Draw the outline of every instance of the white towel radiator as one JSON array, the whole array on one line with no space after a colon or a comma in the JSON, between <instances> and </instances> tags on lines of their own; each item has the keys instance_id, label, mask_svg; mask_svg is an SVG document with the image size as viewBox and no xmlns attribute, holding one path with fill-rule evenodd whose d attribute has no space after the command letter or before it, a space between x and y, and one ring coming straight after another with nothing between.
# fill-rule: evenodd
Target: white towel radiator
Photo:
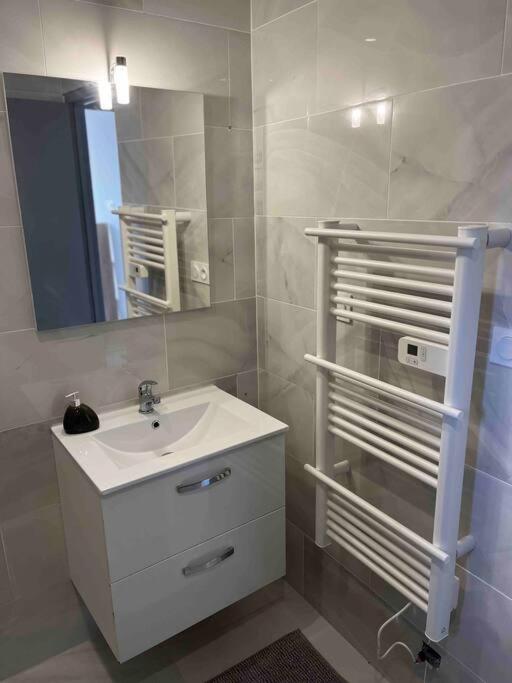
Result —
<instances>
[{"instance_id":1,"label":"white towel radiator","mask_svg":"<svg viewBox=\"0 0 512 683\"><path fill-rule=\"evenodd\" d=\"M120 218L125 283L119 287L127 294L129 318L150 314L177 311L181 310L181 301L179 279L177 224L181 222L190 222L191 213L172 209L164 210L159 214L146 213L141 209L130 207L121 207L111 212ZM147 279L152 272L163 275L163 297L154 296L137 289L137 281Z\"/></svg>"},{"instance_id":2,"label":"white towel radiator","mask_svg":"<svg viewBox=\"0 0 512 683\"><path fill-rule=\"evenodd\" d=\"M344 225L337 221L324 221L316 228L307 229L305 234L317 237L317 356L305 355L306 360L316 365L316 466L306 465L305 469L316 478L316 542L321 548L334 541L362 562L426 614L426 636L436 643L448 635L450 613L457 606L458 588L455 570L456 558L470 551L475 543L471 536L458 540L458 532L473 372L486 248L507 246L512 233L506 228L489 231L487 226L459 227L457 237L362 231L354 224ZM446 347L446 379L442 403L336 364L336 319L357 321ZM341 485L334 477L349 469L349 461L335 462L334 439L338 436L436 490L433 538L430 542ZM424 265L433 260L440 262L444 267Z\"/></svg>"}]
</instances>

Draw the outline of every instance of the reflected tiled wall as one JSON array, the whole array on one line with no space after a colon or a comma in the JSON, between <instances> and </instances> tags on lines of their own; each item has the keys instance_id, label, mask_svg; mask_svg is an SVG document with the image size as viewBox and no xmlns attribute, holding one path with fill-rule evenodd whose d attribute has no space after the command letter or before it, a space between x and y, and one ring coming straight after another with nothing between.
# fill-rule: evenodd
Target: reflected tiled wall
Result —
<instances>
[{"instance_id":1,"label":"reflected tiled wall","mask_svg":"<svg viewBox=\"0 0 512 683\"><path fill-rule=\"evenodd\" d=\"M3 90L0 86L0 606L0 680L96 634L68 581L57 485L48 425L62 414L65 406L63 395L79 389L84 401L97 408L135 398L137 383L148 376L157 379L163 392L210 380L255 404L257 400L252 159L252 134L249 0L178 0L118 0L95 2L68 0L3 0L0 4L0 71L89 79L104 77L110 60L117 54L126 55L133 84L164 89L197 91L205 94L207 187L214 307L201 311L42 333L34 330L34 318L8 137Z\"/></svg>"},{"instance_id":2,"label":"reflected tiled wall","mask_svg":"<svg viewBox=\"0 0 512 683\"><path fill-rule=\"evenodd\" d=\"M460 534L474 533L478 548L458 565L462 593L449 638L442 643L443 664L440 672L412 667L405 653L396 650L383 662L375 661L376 628L405 601L351 557L332 546L324 552L314 546L314 487L302 464L313 461L314 403L312 376L301 357L315 347L315 245L302 231L322 218L356 219L362 228L451 234L462 221L511 222L512 120L512 7L504 0L385 0L252 0L252 35L257 302L260 406L290 424L287 453L288 579L392 682L428 681L501 683L509 679L512 666L512 553L511 528L512 484L512 371L488 362L489 333L493 324L511 326L512 250L497 250L487 255ZM427 536L432 531L433 501L431 490L345 444L339 444L341 456L352 460L352 474L343 482L396 518ZM359 324L338 326L338 361L350 367L438 398L443 387L439 379L397 364L395 338ZM413 614L411 622L395 633L417 648L424 625L419 614Z\"/></svg>"}]
</instances>

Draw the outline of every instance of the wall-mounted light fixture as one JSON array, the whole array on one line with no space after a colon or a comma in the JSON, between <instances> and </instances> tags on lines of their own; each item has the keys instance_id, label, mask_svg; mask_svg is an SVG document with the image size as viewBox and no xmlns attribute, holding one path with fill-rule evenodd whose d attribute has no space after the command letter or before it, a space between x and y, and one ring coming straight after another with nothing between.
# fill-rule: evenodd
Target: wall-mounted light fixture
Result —
<instances>
[{"instance_id":1,"label":"wall-mounted light fixture","mask_svg":"<svg viewBox=\"0 0 512 683\"><path fill-rule=\"evenodd\" d=\"M110 110L113 108L112 85L115 85L116 98L116 102L122 105L129 104L130 100L130 91L126 58L122 56L117 56L110 70L110 79L105 81L98 82L98 92L100 108L103 110Z\"/></svg>"},{"instance_id":2,"label":"wall-mounted light fixture","mask_svg":"<svg viewBox=\"0 0 512 683\"><path fill-rule=\"evenodd\" d=\"M119 104L129 104L130 99L128 74L126 58L122 56L117 56L115 63L112 68L114 82L116 90L116 99Z\"/></svg>"}]
</instances>

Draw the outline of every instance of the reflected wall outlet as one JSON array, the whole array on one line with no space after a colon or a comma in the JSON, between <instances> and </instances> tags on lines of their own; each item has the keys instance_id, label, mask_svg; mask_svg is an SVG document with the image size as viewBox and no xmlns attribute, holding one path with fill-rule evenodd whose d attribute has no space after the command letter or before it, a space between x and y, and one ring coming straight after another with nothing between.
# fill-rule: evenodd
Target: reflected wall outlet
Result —
<instances>
[{"instance_id":1,"label":"reflected wall outlet","mask_svg":"<svg viewBox=\"0 0 512 683\"><path fill-rule=\"evenodd\" d=\"M204 284L210 284L209 271L209 264L207 263L196 261L191 261L191 280L197 282Z\"/></svg>"}]
</instances>

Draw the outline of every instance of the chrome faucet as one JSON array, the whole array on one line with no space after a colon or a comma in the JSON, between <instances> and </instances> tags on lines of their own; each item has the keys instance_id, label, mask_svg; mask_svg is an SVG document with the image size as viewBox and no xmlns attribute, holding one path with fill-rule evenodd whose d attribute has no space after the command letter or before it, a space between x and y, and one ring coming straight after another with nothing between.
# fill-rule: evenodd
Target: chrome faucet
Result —
<instances>
[{"instance_id":1,"label":"chrome faucet","mask_svg":"<svg viewBox=\"0 0 512 683\"><path fill-rule=\"evenodd\" d=\"M154 412L154 405L159 404L161 400L159 396L153 395L153 386L155 386L159 383L153 380L144 380L138 385L139 408L139 413L146 414Z\"/></svg>"}]
</instances>

